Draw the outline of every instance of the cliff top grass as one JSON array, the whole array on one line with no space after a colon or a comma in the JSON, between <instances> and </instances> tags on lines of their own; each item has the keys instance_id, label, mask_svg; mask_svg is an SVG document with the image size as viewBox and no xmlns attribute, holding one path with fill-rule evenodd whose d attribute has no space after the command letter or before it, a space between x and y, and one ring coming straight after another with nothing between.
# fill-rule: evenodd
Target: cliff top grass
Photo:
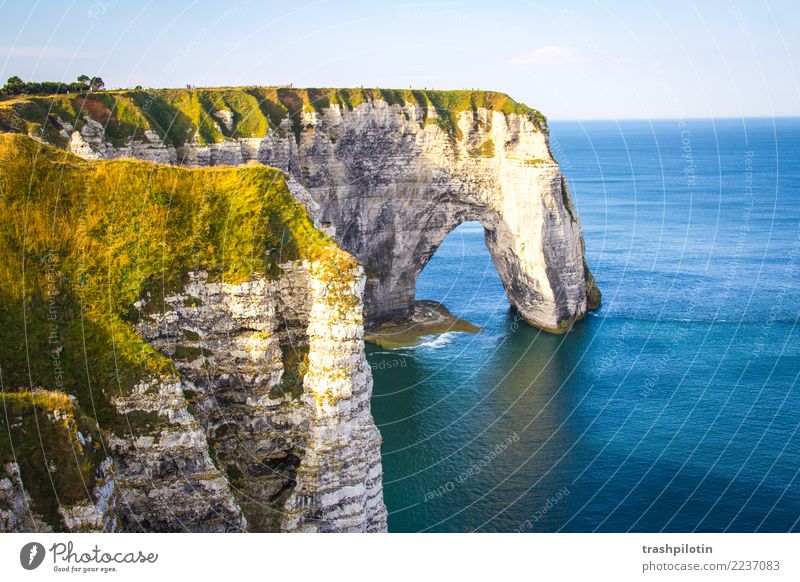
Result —
<instances>
[{"instance_id":1,"label":"cliff top grass","mask_svg":"<svg viewBox=\"0 0 800 582\"><path fill-rule=\"evenodd\" d=\"M269 127L278 132L284 131L283 121L289 118L291 130L297 137L302 129L301 112L320 111L332 105L337 105L350 110L368 101L381 100L391 105L416 105L423 108L423 123L435 123L453 135L458 135L457 117L463 112L483 108L504 113L526 116L543 131L547 131L546 119L540 112L514 100L504 93L473 90L418 90L408 89L255 87L125 90L43 96L15 96L0 100L0 130L24 133L61 147L66 145L69 136L63 131L65 122L76 129L82 129L87 116L105 126L107 138L118 147L132 140L145 140L145 131L154 131L165 143L178 147L194 141L201 145L219 142L229 137L257 138L266 136ZM221 111L231 112L233 120L230 129L217 114Z\"/></svg>"},{"instance_id":2,"label":"cliff top grass","mask_svg":"<svg viewBox=\"0 0 800 582\"><path fill-rule=\"evenodd\" d=\"M300 259L319 260L345 270L356 266L355 260L335 246L327 236L314 228L302 206L291 197L281 171L263 166L190 170L137 161L88 162L22 135L0 133L0 309L2 390L9 392L29 391L40 387L77 396L78 404L104 429L128 433L131 417L119 417L110 400L126 393L145 376L174 373L171 361L153 350L137 333L133 325L142 314L133 304L141 298L148 298L147 311L160 311L164 295L183 288L188 271L207 270L214 279L236 284L256 275L278 277L283 262Z\"/></svg>"}]
</instances>

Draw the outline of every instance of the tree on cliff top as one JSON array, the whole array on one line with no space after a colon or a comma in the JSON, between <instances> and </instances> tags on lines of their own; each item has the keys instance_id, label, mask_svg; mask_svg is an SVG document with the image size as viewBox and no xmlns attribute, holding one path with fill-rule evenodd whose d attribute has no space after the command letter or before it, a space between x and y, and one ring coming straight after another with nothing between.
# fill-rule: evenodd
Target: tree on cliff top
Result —
<instances>
[{"instance_id":1,"label":"tree on cliff top","mask_svg":"<svg viewBox=\"0 0 800 582\"><path fill-rule=\"evenodd\" d=\"M18 76L14 76L10 77L0 91L0 95L43 95L65 93L81 93L89 91L101 91L105 86L101 77L90 77L86 75L80 75L76 82L66 83L52 81L32 82L25 82Z\"/></svg>"}]
</instances>

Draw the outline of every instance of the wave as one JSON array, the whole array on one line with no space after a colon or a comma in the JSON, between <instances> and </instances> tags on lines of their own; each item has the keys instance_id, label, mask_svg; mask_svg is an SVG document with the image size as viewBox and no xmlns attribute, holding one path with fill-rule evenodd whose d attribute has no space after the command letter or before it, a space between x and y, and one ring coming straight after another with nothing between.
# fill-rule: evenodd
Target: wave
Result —
<instances>
[{"instance_id":1,"label":"wave","mask_svg":"<svg viewBox=\"0 0 800 582\"><path fill-rule=\"evenodd\" d=\"M437 335L423 336L419 339L425 340L412 347L415 349L440 349L450 345L457 334L457 332L447 332Z\"/></svg>"}]
</instances>

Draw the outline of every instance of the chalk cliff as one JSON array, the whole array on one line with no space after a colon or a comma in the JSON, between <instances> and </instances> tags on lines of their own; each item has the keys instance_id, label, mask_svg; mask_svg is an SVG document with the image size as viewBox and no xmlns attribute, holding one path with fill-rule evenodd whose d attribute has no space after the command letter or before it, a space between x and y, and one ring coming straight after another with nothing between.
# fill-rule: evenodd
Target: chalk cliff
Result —
<instances>
[{"instance_id":1,"label":"chalk cliff","mask_svg":"<svg viewBox=\"0 0 800 582\"><path fill-rule=\"evenodd\" d=\"M563 333L601 301L585 261L580 226L565 180L549 150L546 121L541 114L498 93L345 89L250 88L234 89L126 91L0 100L0 143L0 257L0 300L2 404L12 414L0 419L0 530L246 531L385 531L379 436L370 413L371 379L363 348L364 327L408 318L413 311L416 279L448 232L465 220L481 221L488 246L511 303L530 324Z\"/></svg>"},{"instance_id":2,"label":"chalk cliff","mask_svg":"<svg viewBox=\"0 0 800 582\"><path fill-rule=\"evenodd\" d=\"M600 294L585 262L580 222L570 199L567 183L549 149L546 121L540 113L498 93L475 91L442 91L256 88L122 92L67 98L68 105L50 103L48 114L36 122L30 120L45 107L34 98L0 109L0 125L58 144L87 159L135 158L191 166L240 165L255 161L287 171L302 187L300 199L318 225L364 265L368 276L365 294L365 315L368 326L387 320L404 320L413 313L416 279L448 232L463 221L477 220L484 226L486 242L510 301L528 323L549 331L562 332L600 303Z\"/></svg>"},{"instance_id":3,"label":"chalk cliff","mask_svg":"<svg viewBox=\"0 0 800 582\"><path fill-rule=\"evenodd\" d=\"M0 315L3 386L0 405L0 531L385 531L387 518L382 496L380 437L370 414L371 378L363 347L363 267L311 224L303 208L292 198L282 173L266 167L185 170L132 161L86 162L20 135L0 134Z\"/></svg>"}]
</instances>

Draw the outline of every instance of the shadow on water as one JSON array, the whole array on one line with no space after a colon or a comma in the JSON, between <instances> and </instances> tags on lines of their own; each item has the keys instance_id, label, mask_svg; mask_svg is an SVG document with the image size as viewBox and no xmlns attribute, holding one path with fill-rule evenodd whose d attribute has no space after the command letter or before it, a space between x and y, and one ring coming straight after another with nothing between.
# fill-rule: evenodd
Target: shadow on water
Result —
<instances>
[{"instance_id":1,"label":"shadow on water","mask_svg":"<svg viewBox=\"0 0 800 582\"><path fill-rule=\"evenodd\" d=\"M800 466L797 391L791 384L765 388L762 380L773 361L717 365L714 352L736 335L736 326L686 323L648 327L617 319L589 318L565 337L546 334L518 322L508 313L498 323L498 327L474 336L458 334L443 346L393 352L368 349L375 377L374 414L384 438L385 491L392 531L692 531L750 530L783 531L790 528L800 513L796 469ZM797 353L778 361L778 376L797 366ZM664 361L664 353L674 353L671 361ZM715 370L718 382L708 383ZM682 343L670 349L675 337Z\"/></svg>"},{"instance_id":2,"label":"shadow on water","mask_svg":"<svg viewBox=\"0 0 800 582\"><path fill-rule=\"evenodd\" d=\"M564 487L552 467L571 462L568 449L575 440L570 416L582 394L574 394L574 385L567 381L574 366L561 344L573 341L571 337L546 334L518 322L511 311L498 323L500 328L475 335L457 334L441 347L423 347L398 353L368 348L375 381L373 411L384 439L385 490L392 510L402 510L390 516L392 531L414 531L430 527L444 532L477 529L501 530L516 527L515 517L501 518L508 505L529 504L529 499Z\"/></svg>"}]
</instances>

